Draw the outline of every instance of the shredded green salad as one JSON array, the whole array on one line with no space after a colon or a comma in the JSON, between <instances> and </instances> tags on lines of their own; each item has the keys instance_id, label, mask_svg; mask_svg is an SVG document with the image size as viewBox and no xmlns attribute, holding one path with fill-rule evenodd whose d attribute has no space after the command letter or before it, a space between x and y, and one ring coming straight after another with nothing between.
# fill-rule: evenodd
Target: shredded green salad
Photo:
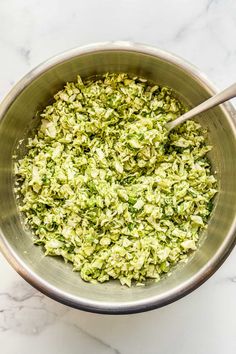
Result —
<instances>
[{"instance_id":1,"label":"shredded green salad","mask_svg":"<svg viewBox=\"0 0 236 354\"><path fill-rule=\"evenodd\" d=\"M211 147L206 144L204 136L206 132L195 121L188 121L168 135L164 125L184 113L186 109L169 88L151 84L143 79L125 74L108 73L99 78L83 81L78 75L77 82L67 83L64 89L56 93L54 103L46 107L41 115L41 122L36 135L27 142L28 151L24 158L15 163L16 189L20 209L25 216L26 223L36 236L36 244L43 245L46 255L61 256L73 264L73 270L79 272L83 280L93 282L104 282L110 279L118 279L122 285L143 285L148 278L158 281L163 273L168 273L174 265L187 259L190 253L196 249L200 231L205 228L212 206L212 199L216 192L216 179L211 173L210 164L206 156Z\"/></svg>"}]
</instances>

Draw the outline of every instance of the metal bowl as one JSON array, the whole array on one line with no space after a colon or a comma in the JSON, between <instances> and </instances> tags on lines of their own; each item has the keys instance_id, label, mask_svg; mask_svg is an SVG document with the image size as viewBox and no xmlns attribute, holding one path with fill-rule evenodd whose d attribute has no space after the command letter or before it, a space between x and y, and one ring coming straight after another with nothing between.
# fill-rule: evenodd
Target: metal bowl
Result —
<instances>
[{"instance_id":1,"label":"metal bowl","mask_svg":"<svg viewBox=\"0 0 236 354\"><path fill-rule=\"evenodd\" d=\"M126 42L116 42L112 43L102 43L71 50L55 57L40 65L23 78L11 91L0 106L0 114L0 244L3 254L21 276L43 293L67 305L84 310L101 313L131 313L149 310L165 305L187 294L200 285L215 272L231 251L235 242L236 216L236 165L235 161L236 151L236 126L235 111L231 104L224 104L201 115L200 120L202 125L208 129L208 138L214 148L209 156L219 181L219 192L215 200L215 204L207 229L203 235L198 249L189 260L187 264L177 266L170 276L164 278L158 283L151 282L145 287L122 287L116 280L103 284L92 284L82 281L78 273L72 271L72 266L55 257L44 257L42 248L33 245L31 233L24 229L17 209L13 191L13 168L12 155L19 140L28 135L35 124L34 115L48 104L50 99L66 82L75 80L78 73L83 77L101 74L107 72L126 72L146 78L162 85L167 85L174 89L181 99L190 106L195 106L217 92L204 75L195 68L178 57L158 49Z\"/></svg>"}]
</instances>

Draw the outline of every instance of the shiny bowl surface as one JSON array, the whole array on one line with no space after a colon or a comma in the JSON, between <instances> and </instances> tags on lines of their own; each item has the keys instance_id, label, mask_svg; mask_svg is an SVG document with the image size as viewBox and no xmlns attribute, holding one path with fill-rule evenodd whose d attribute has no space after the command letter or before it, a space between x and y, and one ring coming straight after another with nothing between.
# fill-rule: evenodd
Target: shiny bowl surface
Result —
<instances>
[{"instance_id":1,"label":"shiny bowl surface","mask_svg":"<svg viewBox=\"0 0 236 354\"><path fill-rule=\"evenodd\" d=\"M201 124L208 129L208 140L214 147L209 157L219 182L219 192L215 199L215 205L210 219L208 228L202 236L199 248L190 258L188 263L177 266L171 275L156 283L152 282L145 287L122 287L117 281L101 284L92 284L82 281L78 273L73 272L70 264L64 264L63 260L55 257L45 257L41 248L33 245L31 232L25 230L17 210L13 189L13 153L20 139L27 137L38 123L33 117L45 107L56 92L68 81L74 81L79 73L83 78L108 72L125 72L143 77L162 85L170 86L188 106L195 106L217 92L204 75L191 65L171 54L151 47L127 42L113 42L96 44L68 51L51 59L34 69L15 85L0 106L0 247L6 258L21 276L43 293L67 305L84 310L101 313L130 313L144 311L163 306L185 295L196 288L212 275L225 259L235 244L236 212L236 120L234 107L228 103L212 109L200 117Z\"/></svg>"}]
</instances>

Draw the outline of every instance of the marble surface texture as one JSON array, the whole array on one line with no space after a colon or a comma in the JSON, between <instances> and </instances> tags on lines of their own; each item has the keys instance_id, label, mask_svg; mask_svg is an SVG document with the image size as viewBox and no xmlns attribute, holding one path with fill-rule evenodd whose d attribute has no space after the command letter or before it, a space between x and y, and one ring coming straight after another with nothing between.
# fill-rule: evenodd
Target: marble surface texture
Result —
<instances>
[{"instance_id":1,"label":"marble surface texture","mask_svg":"<svg viewBox=\"0 0 236 354\"><path fill-rule=\"evenodd\" d=\"M0 61L1 65L0 86L0 99L4 96L15 82L31 69L45 59L69 48L97 41L114 40L129 40L151 44L175 53L185 58L200 68L221 89L236 81L236 0L118 0L70 0L66 1L54 0L0 0ZM213 277L192 294L164 308L146 313L126 316L113 316L97 315L74 310L57 303L45 297L25 282L8 264L0 254L0 353L5 354L85 354L101 353L142 354L236 354L236 250L234 250L224 264Z\"/></svg>"}]
</instances>

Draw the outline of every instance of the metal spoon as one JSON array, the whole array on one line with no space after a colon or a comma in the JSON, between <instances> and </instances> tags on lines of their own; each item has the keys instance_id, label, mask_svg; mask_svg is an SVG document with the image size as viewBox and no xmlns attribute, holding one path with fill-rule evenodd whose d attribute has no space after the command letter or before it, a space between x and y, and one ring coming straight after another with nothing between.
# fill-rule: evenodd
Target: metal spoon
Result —
<instances>
[{"instance_id":1,"label":"metal spoon","mask_svg":"<svg viewBox=\"0 0 236 354\"><path fill-rule=\"evenodd\" d=\"M236 83L233 84L221 92L215 95L202 103L196 107L187 112L176 119L166 124L166 128L170 131L187 120L192 118L197 115L224 102L234 97L236 97Z\"/></svg>"}]
</instances>

